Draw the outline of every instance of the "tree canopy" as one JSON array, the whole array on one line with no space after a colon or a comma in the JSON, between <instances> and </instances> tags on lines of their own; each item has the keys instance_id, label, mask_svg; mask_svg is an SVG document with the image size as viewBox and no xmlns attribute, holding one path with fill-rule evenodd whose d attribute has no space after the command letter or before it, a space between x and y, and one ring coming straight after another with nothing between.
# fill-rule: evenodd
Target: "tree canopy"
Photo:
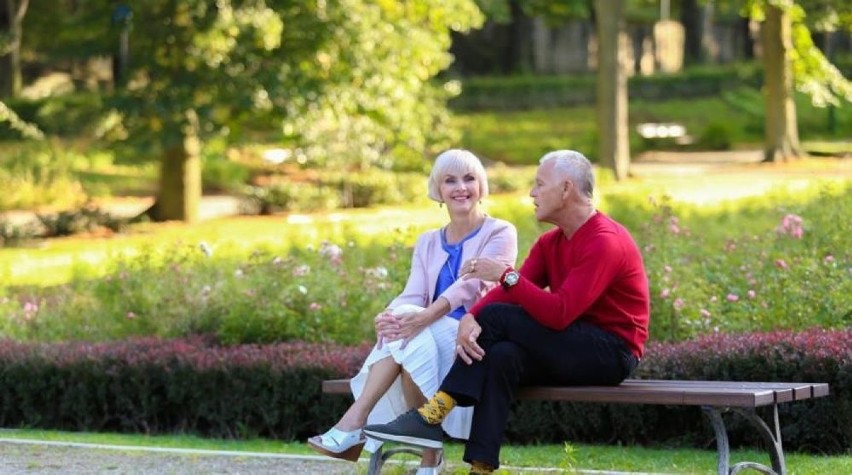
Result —
<instances>
[{"instance_id":1,"label":"tree canopy","mask_svg":"<svg viewBox=\"0 0 852 475\"><path fill-rule=\"evenodd\" d=\"M281 140L298 159L349 166L423 166L423 153L451 144L445 100L454 91L451 86L434 85L430 80L450 63L450 30L463 31L481 24L483 18L471 0L421 0L408 2L352 0L309 2L286 0L220 0L214 3L202 0L175 1L159 0L134 4L128 86L114 102L131 140L165 148L181 140L185 127L196 122L201 139L223 136L238 139L246 121L265 116L272 124L280 120Z\"/></svg>"}]
</instances>

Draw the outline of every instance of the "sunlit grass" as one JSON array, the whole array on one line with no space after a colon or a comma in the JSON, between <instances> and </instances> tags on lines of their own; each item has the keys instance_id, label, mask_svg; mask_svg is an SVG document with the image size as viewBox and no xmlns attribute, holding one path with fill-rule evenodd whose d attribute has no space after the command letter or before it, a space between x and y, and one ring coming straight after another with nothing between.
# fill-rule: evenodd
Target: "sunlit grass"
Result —
<instances>
[{"instance_id":1,"label":"sunlit grass","mask_svg":"<svg viewBox=\"0 0 852 475\"><path fill-rule=\"evenodd\" d=\"M562 445L504 446L501 455L501 463L513 473L523 472L523 467L571 468L587 470L632 471L650 473L715 473L716 451L675 448L654 448L634 446L616 446L572 445L573 451L569 457ZM284 442L268 439L232 440L210 439L189 435L149 435L98 433L82 433L23 429L19 430L0 430L0 438L37 440L139 447L147 447L303 455L316 455L306 444L297 442ZM786 458L788 473L798 475L809 475L832 473L850 473L852 469L852 454L830 456L796 453L787 453ZM462 462L463 444L449 443L444 446L449 470L462 470L468 466ZM770 464L767 453L754 450L734 450L731 455L731 463L746 460ZM413 456L402 456L393 458L399 460L413 460ZM363 455L359 465L366 466L366 451Z\"/></svg>"},{"instance_id":2,"label":"sunlit grass","mask_svg":"<svg viewBox=\"0 0 852 475\"><path fill-rule=\"evenodd\" d=\"M454 118L463 135L461 144L485 158L520 165L533 165L546 151L566 148L579 150L594 158L597 153L597 131L595 107L591 106L579 106L516 111L457 112ZM629 121L631 149L635 156L643 151L642 141L635 129L639 124L647 122L675 122L685 126L688 134L695 140L700 141L703 134L722 130L734 149L761 149L763 140L763 98L758 90L742 89L728 92L720 97L694 98L663 101L631 101L629 105ZM832 133L829 123L827 109L814 107L805 95L797 93L796 98L799 133L807 149L834 155L852 154L852 145L842 131L852 128L852 109L845 107L835 109L835 125Z\"/></svg>"}]
</instances>

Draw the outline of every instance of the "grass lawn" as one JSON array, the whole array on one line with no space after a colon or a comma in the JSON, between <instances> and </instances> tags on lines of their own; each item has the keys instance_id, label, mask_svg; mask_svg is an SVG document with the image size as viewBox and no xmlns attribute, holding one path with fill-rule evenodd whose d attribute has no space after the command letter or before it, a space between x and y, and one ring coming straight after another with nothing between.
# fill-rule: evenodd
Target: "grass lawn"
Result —
<instances>
[{"instance_id":1,"label":"grass lawn","mask_svg":"<svg viewBox=\"0 0 852 475\"><path fill-rule=\"evenodd\" d=\"M501 456L504 465L522 471L522 467L573 468L584 470L652 472L657 473L715 473L716 455L715 450L578 445L571 445L568 450L558 445L542 445L538 446L504 446ZM306 444L291 442L285 443L268 439L236 440L221 440L179 435L152 436L104 433L81 433L54 431L0 429L0 438L41 440L110 445L267 453L316 455ZM837 456L823 456L810 454L790 453L785 456L790 475L799 475L852 473L852 454ZM464 469L468 466L462 462L463 445L456 443L451 443L444 446L450 470ZM745 460L769 463L768 454L751 450L746 451L736 450L731 455L732 463ZM414 460L412 456L400 455L393 460ZM365 466L367 453L363 453L360 464Z\"/></svg>"},{"instance_id":2,"label":"grass lawn","mask_svg":"<svg viewBox=\"0 0 852 475\"><path fill-rule=\"evenodd\" d=\"M564 148L581 150L593 159L597 152L596 113L593 105L519 111L460 112L455 114L456 124L463 133L461 144L486 159L512 164L533 165L547 151ZM758 90L742 89L728 92L721 97L684 99L652 102L631 100L629 107L629 119L631 150L634 157L650 146L643 143L635 128L642 123L674 122L685 126L689 135L708 150L721 142L730 144L731 149L761 149L763 138L763 100ZM814 107L804 95L796 94L799 131L805 149L819 154L852 155L852 143L840 131L852 129L852 109L846 107L835 109L836 123L834 133L828 130L828 110Z\"/></svg>"}]
</instances>

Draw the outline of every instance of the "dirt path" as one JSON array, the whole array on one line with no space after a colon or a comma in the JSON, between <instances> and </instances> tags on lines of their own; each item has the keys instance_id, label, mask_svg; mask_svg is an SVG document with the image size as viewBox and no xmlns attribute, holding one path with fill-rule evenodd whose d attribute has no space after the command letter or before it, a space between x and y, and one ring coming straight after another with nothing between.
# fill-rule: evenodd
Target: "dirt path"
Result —
<instances>
[{"instance_id":1,"label":"dirt path","mask_svg":"<svg viewBox=\"0 0 852 475\"><path fill-rule=\"evenodd\" d=\"M759 195L781 188L792 191L806 187L816 178L840 182L852 180L852 158L815 158L789 163L761 163L763 153L758 150L722 152L648 152L636 158L631 166L631 185L657 188L677 201L699 204L707 204Z\"/></svg>"}]
</instances>

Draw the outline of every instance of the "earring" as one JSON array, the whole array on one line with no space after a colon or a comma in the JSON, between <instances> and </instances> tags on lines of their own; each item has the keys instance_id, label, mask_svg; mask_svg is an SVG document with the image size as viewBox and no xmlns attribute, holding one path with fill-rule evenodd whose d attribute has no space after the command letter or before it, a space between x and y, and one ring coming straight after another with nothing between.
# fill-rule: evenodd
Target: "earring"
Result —
<instances>
[{"instance_id":1,"label":"earring","mask_svg":"<svg viewBox=\"0 0 852 475\"><path fill-rule=\"evenodd\" d=\"M443 207L443 203L445 202L441 201L439 203L439 207L441 208Z\"/></svg>"}]
</instances>

